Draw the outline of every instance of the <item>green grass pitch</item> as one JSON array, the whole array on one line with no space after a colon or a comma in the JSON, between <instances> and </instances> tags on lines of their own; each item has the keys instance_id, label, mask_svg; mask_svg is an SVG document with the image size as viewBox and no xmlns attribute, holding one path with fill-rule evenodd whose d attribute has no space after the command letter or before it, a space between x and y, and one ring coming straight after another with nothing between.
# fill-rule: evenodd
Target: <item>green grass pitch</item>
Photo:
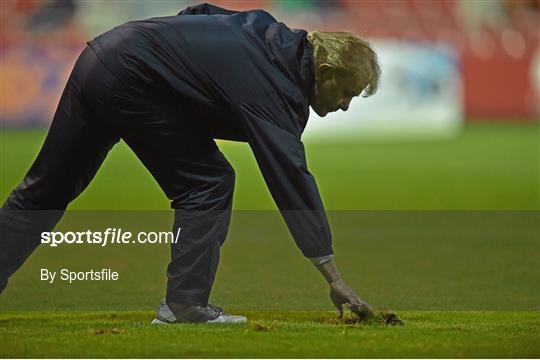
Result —
<instances>
[{"instance_id":1,"label":"green grass pitch","mask_svg":"<svg viewBox=\"0 0 540 360\"><path fill-rule=\"evenodd\" d=\"M356 143L307 144L309 168L315 175L330 217L337 259L345 279L372 305L395 310L405 322L404 326L347 325L336 321L323 279L300 254L278 215L247 145L224 142L220 146L237 171L233 219L211 298L213 302L250 318L249 324L237 326L184 325L169 327L150 327L154 308L164 293L168 246L134 246L98 248L90 246L39 248L16 275L0 298L0 357L371 357L540 357L540 280L539 173L539 124L468 124L456 139L423 141L363 141ZM91 186L69 207L74 210L161 210L168 217L168 202L154 181L122 142L113 149ZM0 196L3 200L22 178L43 142L45 131L1 130ZM80 269L111 267L122 273L119 282L48 285L38 280L40 267ZM116 212L103 212L104 216L114 218ZM68 216L58 228L67 228Z\"/></svg>"},{"instance_id":2,"label":"green grass pitch","mask_svg":"<svg viewBox=\"0 0 540 360\"><path fill-rule=\"evenodd\" d=\"M539 209L539 124L468 124L461 135L452 140L377 142L306 144L306 151L310 170L315 176L327 209L338 210L350 209L385 210L397 209L410 210L422 209L475 210L508 209L512 210ZM168 201L154 181L125 144L119 143L112 151L89 188L71 205L70 209L168 209ZM237 175L234 209L275 209L249 148L246 144L225 142L220 147L235 168ZM44 131L13 131L2 129L0 134L2 155L0 193L2 200L19 183L39 150L45 135Z\"/></svg>"},{"instance_id":3,"label":"green grass pitch","mask_svg":"<svg viewBox=\"0 0 540 360\"><path fill-rule=\"evenodd\" d=\"M538 338L540 317L538 312L402 312L406 326L396 327L349 325L336 324L332 313L324 312L270 312L259 311L245 313L252 319L249 324L221 326L210 325L150 326L147 321L153 315L148 312L83 312L69 313L31 312L13 313L1 318L2 334L0 341L2 357L83 357L208 358L236 357L241 358L275 357L322 358L352 358L365 357L374 358L427 357L440 358L467 357L517 358L537 357L540 353Z\"/></svg>"}]
</instances>

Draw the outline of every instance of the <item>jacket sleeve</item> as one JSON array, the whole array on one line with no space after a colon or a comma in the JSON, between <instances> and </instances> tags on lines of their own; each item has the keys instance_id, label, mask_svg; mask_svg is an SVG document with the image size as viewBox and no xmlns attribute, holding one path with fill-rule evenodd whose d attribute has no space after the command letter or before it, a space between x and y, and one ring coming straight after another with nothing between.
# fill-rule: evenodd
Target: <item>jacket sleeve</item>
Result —
<instances>
[{"instance_id":1,"label":"jacket sleeve","mask_svg":"<svg viewBox=\"0 0 540 360\"><path fill-rule=\"evenodd\" d=\"M218 14L227 15L231 15L239 12L238 11L230 10L225 9L217 6L206 3L204 3L197 5L188 7L177 14L178 15L214 15Z\"/></svg>"},{"instance_id":2,"label":"jacket sleeve","mask_svg":"<svg viewBox=\"0 0 540 360\"><path fill-rule=\"evenodd\" d=\"M298 134L290 124L295 124L287 107L266 99L262 101L253 101L241 103L236 109L241 120L249 143L267 185L276 204L280 210L297 245L305 256L309 258L315 258L329 255L333 253L330 229L316 183L314 178L307 168L304 147Z\"/></svg>"}]
</instances>

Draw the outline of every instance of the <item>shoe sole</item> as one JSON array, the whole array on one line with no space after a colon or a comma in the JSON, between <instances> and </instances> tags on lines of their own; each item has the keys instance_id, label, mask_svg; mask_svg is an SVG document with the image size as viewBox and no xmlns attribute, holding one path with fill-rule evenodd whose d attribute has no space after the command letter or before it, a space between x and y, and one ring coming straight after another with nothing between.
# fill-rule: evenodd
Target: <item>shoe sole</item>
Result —
<instances>
[{"instance_id":1,"label":"shoe sole","mask_svg":"<svg viewBox=\"0 0 540 360\"><path fill-rule=\"evenodd\" d=\"M205 323L214 324L240 324L245 323L247 322L247 318L243 316L227 316L228 320L227 320L220 315L220 316L213 320L209 320Z\"/></svg>"},{"instance_id":2,"label":"shoe sole","mask_svg":"<svg viewBox=\"0 0 540 360\"><path fill-rule=\"evenodd\" d=\"M237 319L234 321L215 321L210 320L205 323L210 324L240 324L247 323L247 318L243 317L244 318ZM160 320L156 318L152 320L151 325L172 325L175 323L166 322Z\"/></svg>"}]
</instances>

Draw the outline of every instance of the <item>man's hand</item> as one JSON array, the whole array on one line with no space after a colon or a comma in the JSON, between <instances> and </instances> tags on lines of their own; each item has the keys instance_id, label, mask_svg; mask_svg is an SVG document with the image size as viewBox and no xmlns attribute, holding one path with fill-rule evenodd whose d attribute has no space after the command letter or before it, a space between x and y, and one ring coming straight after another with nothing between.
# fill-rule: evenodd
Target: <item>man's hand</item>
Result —
<instances>
[{"instance_id":1,"label":"man's hand","mask_svg":"<svg viewBox=\"0 0 540 360\"><path fill-rule=\"evenodd\" d=\"M363 319L374 315L374 312L370 305L360 298L353 289L348 286L343 280L332 255L330 255L321 260L321 258L312 258L313 263L325 278L330 286L330 297L332 302L337 309L340 318L343 318L343 305L347 305L347 307L359 317Z\"/></svg>"},{"instance_id":2,"label":"man's hand","mask_svg":"<svg viewBox=\"0 0 540 360\"><path fill-rule=\"evenodd\" d=\"M338 310L339 318L343 318L343 305L347 305L348 308L358 316L363 318L368 317L374 314L374 312L370 305L359 297L354 290L350 287L341 278L330 283L330 298L332 302L337 309Z\"/></svg>"}]
</instances>

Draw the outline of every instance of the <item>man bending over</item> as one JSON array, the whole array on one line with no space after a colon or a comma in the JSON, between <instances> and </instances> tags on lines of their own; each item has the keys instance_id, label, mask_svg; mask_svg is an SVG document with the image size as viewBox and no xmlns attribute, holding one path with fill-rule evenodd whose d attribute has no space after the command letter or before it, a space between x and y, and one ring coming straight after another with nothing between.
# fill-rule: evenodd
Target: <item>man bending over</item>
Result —
<instances>
[{"instance_id":1,"label":"man bending over","mask_svg":"<svg viewBox=\"0 0 540 360\"><path fill-rule=\"evenodd\" d=\"M41 232L52 230L69 204L86 188L114 144L122 138L159 183L175 210L174 234L178 226L182 228L181 241L172 245L166 296L160 305L154 323L195 322L225 323L246 322L246 317L230 315L208 302L220 255L220 248L226 237L230 220L235 174L231 166L217 147L214 138L249 142L268 187L296 243L329 283L331 300L342 316L344 304L364 312L373 311L343 280L333 259L332 240L324 208L314 179L307 168L301 136L308 119L310 106L321 117L338 110L346 111L352 98L360 95L371 96L377 89L380 73L376 54L367 42L348 33L310 32L290 29L263 10L238 12L203 4L185 9L176 16L162 17L125 23L91 40L78 59L69 78L42 149L20 185L10 194L0 212L0 291L4 289L10 277L39 244ZM57 210L37 217L29 216L35 210Z\"/></svg>"}]
</instances>

